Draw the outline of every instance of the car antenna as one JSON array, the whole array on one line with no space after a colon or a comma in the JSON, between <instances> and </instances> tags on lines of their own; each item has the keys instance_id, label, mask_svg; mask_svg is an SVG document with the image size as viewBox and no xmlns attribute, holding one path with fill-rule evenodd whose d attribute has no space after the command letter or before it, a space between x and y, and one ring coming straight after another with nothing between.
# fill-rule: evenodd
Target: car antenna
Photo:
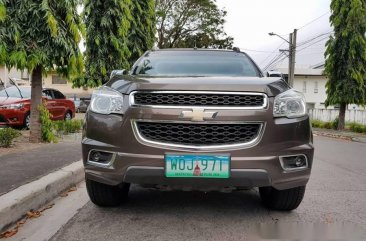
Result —
<instances>
[{"instance_id":1,"label":"car antenna","mask_svg":"<svg viewBox=\"0 0 366 241\"><path fill-rule=\"evenodd\" d=\"M13 79L9 77L10 83L14 85L17 89L22 99L24 98L21 92L21 91L16 83Z\"/></svg>"},{"instance_id":2,"label":"car antenna","mask_svg":"<svg viewBox=\"0 0 366 241\"><path fill-rule=\"evenodd\" d=\"M3 87L4 85L4 90L7 96L8 98L9 96L9 95L7 91L6 92L6 87L4 83L0 77L0 83Z\"/></svg>"}]
</instances>

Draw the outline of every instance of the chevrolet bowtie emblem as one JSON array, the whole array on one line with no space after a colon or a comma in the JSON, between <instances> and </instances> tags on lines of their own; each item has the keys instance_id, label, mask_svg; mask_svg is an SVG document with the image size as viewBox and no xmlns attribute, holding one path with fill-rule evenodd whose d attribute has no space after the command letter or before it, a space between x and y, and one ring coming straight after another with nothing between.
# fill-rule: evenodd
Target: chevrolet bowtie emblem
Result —
<instances>
[{"instance_id":1,"label":"chevrolet bowtie emblem","mask_svg":"<svg viewBox=\"0 0 366 241\"><path fill-rule=\"evenodd\" d=\"M192 122L193 121L197 122L201 122L205 120L213 119L217 116L218 112L213 112L205 111L204 109L200 108L195 108L190 111L182 111L182 112L179 117L180 118L190 118Z\"/></svg>"}]
</instances>

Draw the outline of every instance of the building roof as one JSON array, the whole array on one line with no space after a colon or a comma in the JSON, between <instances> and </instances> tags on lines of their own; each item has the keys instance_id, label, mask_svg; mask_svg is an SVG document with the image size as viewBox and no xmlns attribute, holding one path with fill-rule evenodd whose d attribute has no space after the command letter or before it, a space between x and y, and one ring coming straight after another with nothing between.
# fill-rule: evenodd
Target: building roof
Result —
<instances>
[{"instance_id":1,"label":"building roof","mask_svg":"<svg viewBox=\"0 0 366 241\"><path fill-rule=\"evenodd\" d=\"M295 71L295 76L324 76L324 69L320 69L306 68L296 68ZM286 75L288 74L288 68L278 68L280 69L276 69Z\"/></svg>"}]
</instances>

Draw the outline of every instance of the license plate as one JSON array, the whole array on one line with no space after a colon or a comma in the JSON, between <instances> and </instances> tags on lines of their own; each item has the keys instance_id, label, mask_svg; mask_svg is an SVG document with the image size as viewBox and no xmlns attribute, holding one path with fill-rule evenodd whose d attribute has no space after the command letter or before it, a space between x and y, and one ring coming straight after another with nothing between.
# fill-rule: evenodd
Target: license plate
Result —
<instances>
[{"instance_id":1,"label":"license plate","mask_svg":"<svg viewBox=\"0 0 366 241\"><path fill-rule=\"evenodd\" d=\"M230 155L208 155L186 154L165 154L165 171L166 177L173 178L230 178Z\"/></svg>"}]
</instances>

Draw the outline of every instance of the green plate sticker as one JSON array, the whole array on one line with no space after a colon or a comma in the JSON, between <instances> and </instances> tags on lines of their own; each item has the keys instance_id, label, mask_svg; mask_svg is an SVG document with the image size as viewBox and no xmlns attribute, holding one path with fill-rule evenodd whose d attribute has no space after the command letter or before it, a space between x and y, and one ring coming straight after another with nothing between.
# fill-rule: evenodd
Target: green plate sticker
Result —
<instances>
[{"instance_id":1,"label":"green plate sticker","mask_svg":"<svg viewBox=\"0 0 366 241\"><path fill-rule=\"evenodd\" d=\"M166 177L185 178L230 178L230 155L208 155L186 154L165 154L165 169Z\"/></svg>"}]
</instances>

